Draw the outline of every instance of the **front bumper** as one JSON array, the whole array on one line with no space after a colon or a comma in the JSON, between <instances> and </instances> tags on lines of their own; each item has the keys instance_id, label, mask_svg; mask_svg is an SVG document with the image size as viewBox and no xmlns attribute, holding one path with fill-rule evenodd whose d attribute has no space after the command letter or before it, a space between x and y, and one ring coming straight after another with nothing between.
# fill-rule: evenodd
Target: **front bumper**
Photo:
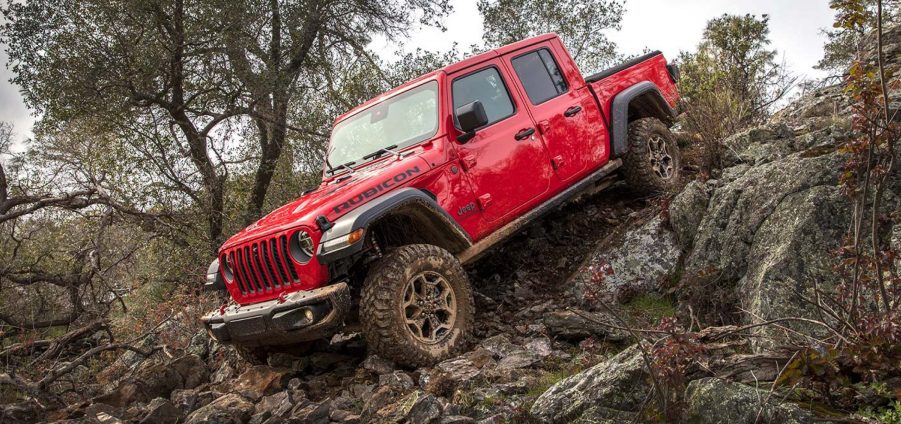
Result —
<instances>
[{"instance_id":1,"label":"front bumper","mask_svg":"<svg viewBox=\"0 0 901 424\"><path fill-rule=\"evenodd\" d=\"M223 309L213 311L201 318L211 336L219 342L255 346L289 344L314 340L330 336L342 323L350 307L350 298L349 289L346 283L339 283L312 290L289 293L279 299L243 306L233 305Z\"/></svg>"}]
</instances>

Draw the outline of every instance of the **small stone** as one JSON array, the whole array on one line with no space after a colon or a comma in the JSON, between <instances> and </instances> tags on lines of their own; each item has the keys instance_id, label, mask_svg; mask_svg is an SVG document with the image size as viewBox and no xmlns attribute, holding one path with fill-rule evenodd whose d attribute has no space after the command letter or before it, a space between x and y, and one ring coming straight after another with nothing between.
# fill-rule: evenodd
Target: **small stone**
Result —
<instances>
[{"instance_id":1,"label":"small stone","mask_svg":"<svg viewBox=\"0 0 901 424\"><path fill-rule=\"evenodd\" d=\"M395 368L394 364L390 361L382 358L376 355L371 355L365 359L361 365L365 369L374 373L378 375L387 374L393 372Z\"/></svg>"},{"instance_id":2,"label":"small stone","mask_svg":"<svg viewBox=\"0 0 901 424\"><path fill-rule=\"evenodd\" d=\"M503 334L500 334L484 340L480 343L480 346L492 353L496 358L501 358L513 352L521 349L520 347L512 343L507 335Z\"/></svg>"},{"instance_id":3,"label":"small stone","mask_svg":"<svg viewBox=\"0 0 901 424\"><path fill-rule=\"evenodd\" d=\"M410 375L403 371L394 371L387 374L383 374L379 376L379 385L389 387L401 391L405 391L414 387L414 381Z\"/></svg>"},{"instance_id":4,"label":"small stone","mask_svg":"<svg viewBox=\"0 0 901 424\"><path fill-rule=\"evenodd\" d=\"M428 424L441 417L442 411L442 406L440 401L433 395L425 395L419 397L413 405L408 415L408 418L411 424Z\"/></svg>"},{"instance_id":5,"label":"small stone","mask_svg":"<svg viewBox=\"0 0 901 424\"><path fill-rule=\"evenodd\" d=\"M209 404L196 410L187 417L184 424L236 424L245 422L249 420L253 408L253 404L243 397L237 394L227 394L215 400Z\"/></svg>"},{"instance_id":6,"label":"small stone","mask_svg":"<svg viewBox=\"0 0 901 424\"><path fill-rule=\"evenodd\" d=\"M528 367L534 364L540 360L538 356L529 352L521 350L510 354L499 361L497 367L499 369L516 369Z\"/></svg>"},{"instance_id":7,"label":"small stone","mask_svg":"<svg viewBox=\"0 0 901 424\"><path fill-rule=\"evenodd\" d=\"M329 415L330 405L326 402L321 403L299 404L292 412L291 417L305 423L327 423L329 420Z\"/></svg>"},{"instance_id":8,"label":"small stone","mask_svg":"<svg viewBox=\"0 0 901 424\"><path fill-rule=\"evenodd\" d=\"M266 366L261 365L253 367L244 373L236 380L232 386L232 390L254 400L258 400L265 395L273 393L285 387L293 371L286 368L273 368Z\"/></svg>"},{"instance_id":9,"label":"small stone","mask_svg":"<svg viewBox=\"0 0 901 424\"><path fill-rule=\"evenodd\" d=\"M269 413L270 416L283 417L294 407L294 403L288 392L284 391L272 395L263 397L255 406L255 411L257 414L264 413Z\"/></svg>"},{"instance_id":10,"label":"small stone","mask_svg":"<svg viewBox=\"0 0 901 424\"><path fill-rule=\"evenodd\" d=\"M527 342L525 346L525 350L541 358L549 356L553 352L552 345L550 339L543 337L539 337L531 340Z\"/></svg>"},{"instance_id":11,"label":"small stone","mask_svg":"<svg viewBox=\"0 0 901 424\"><path fill-rule=\"evenodd\" d=\"M181 416L181 412L170 400L162 398L156 398L149 403L148 408L149 412L141 421L142 424L153 424L157 423L162 424L177 423Z\"/></svg>"},{"instance_id":12,"label":"small stone","mask_svg":"<svg viewBox=\"0 0 901 424\"><path fill-rule=\"evenodd\" d=\"M475 423L475 420L470 417L459 415L454 415L452 416L446 416L441 419L441 424L470 424Z\"/></svg>"}]
</instances>

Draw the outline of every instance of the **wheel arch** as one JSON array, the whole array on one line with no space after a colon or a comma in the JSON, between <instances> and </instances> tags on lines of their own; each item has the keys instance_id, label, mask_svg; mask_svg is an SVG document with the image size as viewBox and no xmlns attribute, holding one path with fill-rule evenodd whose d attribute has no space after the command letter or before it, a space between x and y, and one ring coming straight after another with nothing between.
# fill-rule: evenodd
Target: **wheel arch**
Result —
<instances>
[{"instance_id":1,"label":"wheel arch","mask_svg":"<svg viewBox=\"0 0 901 424\"><path fill-rule=\"evenodd\" d=\"M659 119L669 126L675 122L677 114L665 99L657 86L649 81L643 81L626 88L614 97L611 112L611 130L612 148L611 157L620 157L625 154L629 147L628 138L628 124L637 119L651 117Z\"/></svg>"},{"instance_id":2,"label":"wheel arch","mask_svg":"<svg viewBox=\"0 0 901 424\"><path fill-rule=\"evenodd\" d=\"M472 242L468 235L450 215L438 205L433 195L429 191L413 188L404 188L376 199L358 208L335 221L333 226L323 235L318 256L320 262L328 264L350 257L362 251L364 247L364 242L358 242L339 249L324 250L325 244L332 240L337 240L359 229L365 229L367 236L371 233L378 234L388 245L382 247L393 247L403 244L423 243L436 245L454 254L461 252L470 246Z\"/></svg>"}]
</instances>

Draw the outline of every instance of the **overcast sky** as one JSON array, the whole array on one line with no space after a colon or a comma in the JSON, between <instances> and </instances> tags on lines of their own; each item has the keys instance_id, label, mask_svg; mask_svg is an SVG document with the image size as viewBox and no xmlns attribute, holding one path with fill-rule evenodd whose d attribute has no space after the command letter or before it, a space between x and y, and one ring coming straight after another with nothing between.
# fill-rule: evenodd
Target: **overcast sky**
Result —
<instances>
[{"instance_id":1,"label":"overcast sky","mask_svg":"<svg viewBox=\"0 0 901 424\"><path fill-rule=\"evenodd\" d=\"M645 47L654 50L660 50L669 58L673 58L682 50L693 50L699 41L706 21L724 13L739 14L770 14L771 40L792 72L802 77L814 78L824 76L813 67L822 55L823 36L820 30L831 27L833 16L826 0L627 0L621 30L609 33L609 38L618 45L621 52L628 55L641 53ZM481 40L482 24L474 0L452 0L454 11L445 21L446 33L432 28L422 28L414 31L410 40L405 41L402 46L391 45L383 41L376 41L370 46L388 58L392 58L394 52L400 49L410 51L418 47L430 50L447 50L455 42L464 48ZM24 105L16 87L8 82L12 74L7 68L7 54L0 51L0 61L4 64L0 78L0 120L12 122L19 141L29 136L34 117Z\"/></svg>"}]
</instances>

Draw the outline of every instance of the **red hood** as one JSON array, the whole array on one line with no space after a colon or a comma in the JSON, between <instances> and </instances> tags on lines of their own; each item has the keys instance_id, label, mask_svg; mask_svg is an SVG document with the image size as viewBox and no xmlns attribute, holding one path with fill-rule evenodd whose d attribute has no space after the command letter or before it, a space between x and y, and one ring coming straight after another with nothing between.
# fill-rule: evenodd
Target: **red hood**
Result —
<instances>
[{"instance_id":1,"label":"red hood","mask_svg":"<svg viewBox=\"0 0 901 424\"><path fill-rule=\"evenodd\" d=\"M358 206L339 208L341 212L336 212L335 208L388 180L411 169L418 170L417 175L426 173L430 168L428 162L420 157L421 150L401 159L391 156L366 165L351 173L339 174L335 179L324 181L318 188L275 210L239 232L226 241L220 249L225 249L272 233L303 226L310 230L319 232L315 222L316 217L324 214L331 222ZM380 191L375 196L367 196L366 202L406 184L398 184L391 189Z\"/></svg>"}]
</instances>

